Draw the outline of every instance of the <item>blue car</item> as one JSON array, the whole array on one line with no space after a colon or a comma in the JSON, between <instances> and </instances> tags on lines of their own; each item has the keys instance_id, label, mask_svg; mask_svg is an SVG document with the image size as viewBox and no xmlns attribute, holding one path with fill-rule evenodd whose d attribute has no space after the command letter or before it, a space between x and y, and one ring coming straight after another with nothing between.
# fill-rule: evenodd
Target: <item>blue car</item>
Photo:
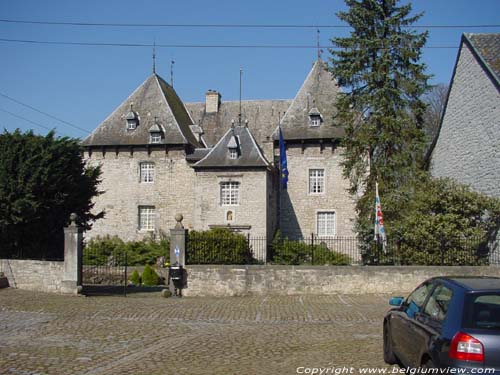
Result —
<instances>
[{"instance_id":1,"label":"blue car","mask_svg":"<svg viewBox=\"0 0 500 375\"><path fill-rule=\"evenodd\" d=\"M479 373L500 374L500 278L488 277L437 277L428 280L417 287L407 298L399 297L391 298L389 303L393 306L385 316L383 324L383 339L384 359L387 364L398 364L403 367L418 368L467 368L466 372Z\"/></svg>"}]
</instances>

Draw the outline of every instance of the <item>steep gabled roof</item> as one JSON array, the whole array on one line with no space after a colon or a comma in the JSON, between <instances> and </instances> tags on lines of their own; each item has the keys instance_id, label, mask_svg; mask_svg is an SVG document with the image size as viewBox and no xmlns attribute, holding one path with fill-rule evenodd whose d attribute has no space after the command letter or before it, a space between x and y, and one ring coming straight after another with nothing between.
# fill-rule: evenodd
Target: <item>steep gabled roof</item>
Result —
<instances>
[{"instance_id":1,"label":"steep gabled roof","mask_svg":"<svg viewBox=\"0 0 500 375\"><path fill-rule=\"evenodd\" d=\"M241 102L242 114L242 120L248 120L253 135L260 145L273 135L272 134L280 119L289 107L292 101L288 99L286 100L244 100ZM195 123L201 126L204 132L203 138L209 146L215 145L227 131L231 126L231 120L238 122L239 106L239 101L222 101L218 113L205 113L205 102L186 103L186 107L189 111Z\"/></svg>"},{"instance_id":2,"label":"steep gabled roof","mask_svg":"<svg viewBox=\"0 0 500 375\"><path fill-rule=\"evenodd\" d=\"M201 147L189 127L193 122L184 105L172 87L156 74L152 74L109 116L96 128L92 134L83 141L83 146L128 145L145 145L149 143L149 130L156 122L165 130L164 139L166 144L190 144L196 147ZM131 111L131 103L134 111L138 115L139 124L135 130L127 130L126 117Z\"/></svg>"},{"instance_id":3,"label":"steep gabled roof","mask_svg":"<svg viewBox=\"0 0 500 375\"><path fill-rule=\"evenodd\" d=\"M339 91L339 87L328 70L326 64L322 60L317 60L284 116L281 122L281 126L284 138L288 140L329 139L340 138L345 135L344 129L333 126L333 119L336 109L335 105ZM309 119L309 113L312 109L316 110L321 116L323 120L320 126L310 126ZM276 130L273 135L275 140L278 136Z\"/></svg>"},{"instance_id":4,"label":"steep gabled roof","mask_svg":"<svg viewBox=\"0 0 500 375\"><path fill-rule=\"evenodd\" d=\"M236 126L230 128L223 136L220 140L210 151L207 155L193 166L195 168L222 168L229 167L236 168L241 167L245 168L252 167L269 167L270 165L263 155L251 133L248 127L240 126ZM229 149L236 146L238 155L236 159L229 158Z\"/></svg>"},{"instance_id":5,"label":"steep gabled roof","mask_svg":"<svg viewBox=\"0 0 500 375\"><path fill-rule=\"evenodd\" d=\"M500 92L500 33L488 34L480 34L464 33L461 40L460 47L457 55L443 112L439 125L431 144L425 156L425 167L429 169L433 154L440 136L452 89L455 82L455 77L462 53L462 48L468 48L476 58L480 66L485 70L485 74L490 77Z\"/></svg>"},{"instance_id":6,"label":"steep gabled roof","mask_svg":"<svg viewBox=\"0 0 500 375\"><path fill-rule=\"evenodd\" d=\"M500 33L476 34L469 33L464 35L464 39L470 46L492 79L496 80L497 87L500 87Z\"/></svg>"}]
</instances>

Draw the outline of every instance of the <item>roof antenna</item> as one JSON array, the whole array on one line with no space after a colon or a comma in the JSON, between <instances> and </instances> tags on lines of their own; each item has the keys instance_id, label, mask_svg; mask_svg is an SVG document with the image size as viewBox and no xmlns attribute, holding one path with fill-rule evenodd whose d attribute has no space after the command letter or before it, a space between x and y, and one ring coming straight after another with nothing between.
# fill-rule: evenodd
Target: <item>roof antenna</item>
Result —
<instances>
[{"instance_id":1,"label":"roof antenna","mask_svg":"<svg viewBox=\"0 0 500 375\"><path fill-rule=\"evenodd\" d=\"M318 27L317 32L317 56L318 60L321 60L322 49L320 47L320 31Z\"/></svg>"},{"instance_id":2,"label":"roof antenna","mask_svg":"<svg viewBox=\"0 0 500 375\"><path fill-rule=\"evenodd\" d=\"M242 78L243 70L244 69L240 68L240 72L239 89L239 107L238 122L239 126L241 126L242 116Z\"/></svg>"},{"instance_id":3,"label":"roof antenna","mask_svg":"<svg viewBox=\"0 0 500 375\"><path fill-rule=\"evenodd\" d=\"M170 63L170 71L171 85L173 88L173 67L175 63L176 62L172 59Z\"/></svg>"},{"instance_id":4,"label":"roof antenna","mask_svg":"<svg viewBox=\"0 0 500 375\"><path fill-rule=\"evenodd\" d=\"M153 48L153 53L152 57L153 59L153 67L152 65L153 74L156 74L156 44L154 39Z\"/></svg>"}]
</instances>

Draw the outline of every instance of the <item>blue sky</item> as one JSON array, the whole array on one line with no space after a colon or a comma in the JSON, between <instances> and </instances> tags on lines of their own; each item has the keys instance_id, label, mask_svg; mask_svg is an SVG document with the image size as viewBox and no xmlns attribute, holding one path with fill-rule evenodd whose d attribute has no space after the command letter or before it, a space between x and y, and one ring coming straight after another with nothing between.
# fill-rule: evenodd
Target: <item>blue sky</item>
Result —
<instances>
[{"instance_id":1,"label":"blue sky","mask_svg":"<svg viewBox=\"0 0 500 375\"><path fill-rule=\"evenodd\" d=\"M90 132L151 74L152 66L151 47L79 46L16 43L0 41L0 93L20 101ZM77 0L5 0L0 2L0 19L44 21L107 23L178 24L267 24L342 25L335 13L346 8L343 0L275 1L253 0L185 1ZM237 100L239 93L239 68L243 69L243 99L293 98L316 57L316 49L186 48L157 48L157 73L170 81L170 60L174 60L174 88L185 102L202 101L207 90L212 88L222 93L222 100ZM173 28L151 27L85 27L0 23L0 39L15 39L66 42L119 43L211 45L215 44L260 45L316 45L316 28L284 29ZM477 25L500 24L500 0L413 0L414 12L426 12L419 25ZM462 32L500 32L500 28L480 28L463 28L430 29L429 46L446 46L455 48L429 49L424 50L424 61L428 66L427 72L434 75L433 83L448 83L451 77ZM0 96L0 128L26 130L32 128L36 133L45 134L47 130L14 116L20 116L49 128L56 128L57 134L84 138L87 133L57 121ZM349 29L321 28L320 45L328 47L330 37L346 35Z\"/></svg>"}]
</instances>

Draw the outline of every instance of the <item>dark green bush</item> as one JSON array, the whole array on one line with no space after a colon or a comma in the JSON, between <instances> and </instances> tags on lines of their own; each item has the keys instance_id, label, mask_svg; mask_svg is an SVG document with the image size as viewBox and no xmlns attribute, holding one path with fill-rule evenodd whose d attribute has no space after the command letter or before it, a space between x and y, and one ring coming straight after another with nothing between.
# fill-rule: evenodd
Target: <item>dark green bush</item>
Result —
<instances>
[{"instance_id":1,"label":"dark green bush","mask_svg":"<svg viewBox=\"0 0 500 375\"><path fill-rule=\"evenodd\" d=\"M218 228L205 231L190 231L188 241L187 264L246 264L253 261L251 249L249 247L247 239L244 235L232 232L224 228Z\"/></svg>"},{"instance_id":2,"label":"dark green bush","mask_svg":"<svg viewBox=\"0 0 500 375\"><path fill-rule=\"evenodd\" d=\"M136 268L132 273L130 277L130 282L135 285L140 285L141 283L141 278Z\"/></svg>"},{"instance_id":3,"label":"dark green bush","mask_svg":"<svg viewBox=\"0 0 500 375\"><path fill-rule=\"evenodd\" d=\"M289 240L286 238L282 238L280 231L277 231L272 243L273 253L272 263L276 264L291 265L349 265L353 263L352 259L348 256L328 248L325 244L312 245L299 240Z\"/></svg>"},{"instance_id":4,"label":"dark green bush","mask_svg":"<svg viewBox=\"0 0 500 375\"><path fill-rule=\"evenodd\" d=\"M160 281L159 277L156 273L153 268L148 265L146 265L142 274L142 281L143 285L148 286L154 286L159 285Z\"/></svg>"},{"instance_id":5,"label":"dark green bush","mask_svg":"<svg viewBox=\"0 0 500 375\"><path fill-rule=\"evenodd\" d=\"M127 254L127 264L131 266L153 265L158 257L164 256L168 256L170 246L168 238L162 238L156 241L148 238L142 241L137 241L125 242L116 236L108 236L104 237L97 237L89 241L85 246L83 252L84 260L84 264L89 265L104 265L109 264L109 260L113 258L117 259L119 264L115 265L124 265L125 261L124 254Z\"/></svg>"}]
</instances>

